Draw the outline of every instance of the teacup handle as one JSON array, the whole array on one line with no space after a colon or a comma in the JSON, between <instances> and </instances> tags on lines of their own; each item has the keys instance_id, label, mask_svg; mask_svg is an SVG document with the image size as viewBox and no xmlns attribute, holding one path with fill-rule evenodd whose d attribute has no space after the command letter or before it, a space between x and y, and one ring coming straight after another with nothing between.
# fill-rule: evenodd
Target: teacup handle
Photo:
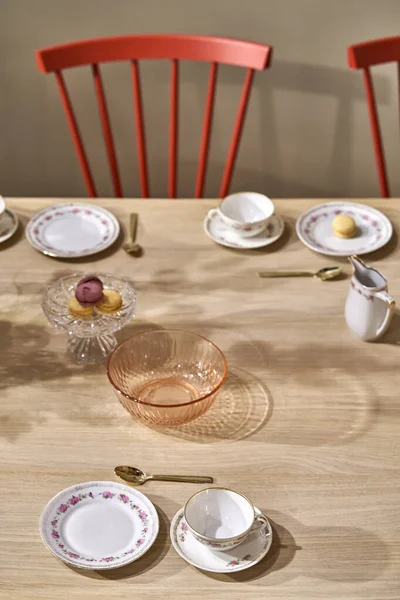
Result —
<instances>
[{"instance_id":1,"label":"teacup handle","mask_svg":"<svg viewBox=\"0 0 400 600\"><path fill-rule=\"evenodd\" d=\"M264 532L266 536L270 535L271 531L270 532L270 527L268 519L261 513L256 515L251 531L264 529Z\"/></svg>"},{"instance_id":2,"label":"teacup handle","mask_svg":"<svg viewBox=\"0 0 400 600\"><path fill-rule=\"evenodd\" d=\"M378 291L380 292L375 292L374 296L382 300L387 306L387 311L384 320L382 324L379 328L377 332L377 337L381 337L386 331L390 323L395 306L396 306L395 301L386 291Z\"/></svg>"},{"instance_id":3,"label":"teacup handle","mask_svg":"<svg viewBox=\"0 0 400 600\"><path fill-rule=\"evenodd\" d=\"M212 208L214 209L209 210L208 215L209 217L213 217L217 215L218 213L218 209Z\"/></svg>"}]
</instances>

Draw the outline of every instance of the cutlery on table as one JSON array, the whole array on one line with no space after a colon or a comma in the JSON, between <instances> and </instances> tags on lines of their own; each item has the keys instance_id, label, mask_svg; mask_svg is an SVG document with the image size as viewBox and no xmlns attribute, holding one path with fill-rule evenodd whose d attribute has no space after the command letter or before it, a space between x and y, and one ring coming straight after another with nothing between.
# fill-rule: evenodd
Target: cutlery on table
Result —
<instances>
[{"instance_id":1,"label":"cutlery on table","mask_svg":"<svg viewBox=\"0 0 400 600\"><path fill-rule=\"evenodd\" d=\"M141 256L143 252L142 248L136 241L138 217L137 213L130 213L130 241L124 243L123 247L126 252L131 255L137 257Z\"/></svg>"},{"instance_id":2,"label":"cutlery on table","mask_svg":"<svg viewBox=\"0 0 400 600\"><path fill-rule=\"evenodd\" d=\"M324 281L328 280L333 279L341 275L342 271L341 267L335 266L323 268L315 272L309 271L267 271L259 272L258 276L262 278L268 278L291 277L313 277Z\"/></svg>"},{"instance_id":3,"label":"cutlery on table","mask_svg":"<svg viewBox=\"0 0 400 600\"><path fill-rule=\"evenodd\" d=\"M114 470L114 472L117 476L125 481L134 485L141 485L150 480L161 481L186 482L189 483L213 483L213 478L205 476L196 476L174 475L147 475L142 471L134 467L128 466L117 466Z\"/></svg>"}]
</instances>

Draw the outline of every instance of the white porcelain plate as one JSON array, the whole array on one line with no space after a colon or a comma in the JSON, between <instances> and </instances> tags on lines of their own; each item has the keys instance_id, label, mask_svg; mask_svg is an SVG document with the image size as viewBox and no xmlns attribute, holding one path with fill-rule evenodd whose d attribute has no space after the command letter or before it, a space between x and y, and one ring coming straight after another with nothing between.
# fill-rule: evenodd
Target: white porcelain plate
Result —
<instances>
[{"instance_id":1,"label":"white porcelain plate","mask_svg":"<svg viewBox=\"0 0 400 600\"><path fill-rule=\"evenodd\" d=\"M0 243L5 241L12 237L18 227L18 218L10 209L6 208L0 224Z\"/></svg>"},{"instance_id":2,"label":"white porcelain plate","mask_svg":"<svg viewBox=\"0 0 400 600\"><path fill-rule=\"evenodd\" d=\"M387 217L379 211L371 207L361 204L346 202L329 202L312 208L301 215L298 219L296 225L296 231L299 238L306 246L315 251L323 254L335 256L348 256L354 254L360 255L372 252L382 247L390 240L393 231L391 223ZM357 232L355 237L347 239L337 237L332 231L332 221L338 214L345 214L351 216L356 222Z\"/></svg>"},{"instance_id":3,"label":"white porcelain plate","mask_svg":"<svg viewBox=\"0 0 400 600\"><path fill-rule=\"evenodd\" d=\"M198 568L209 572L226 573L231 573L247 569L260 562L270 549L273 536L272 529L269 523L267 531L263 528L250 533L244 542L235 548L224 552L215 551L198 542L191 533L184 518L184 508L182 507L177 513L173 519L171 524L170 533L171 540L174 547L177 552L185 561ZM261 515L261 511L256 508L256 513Z\"/></svg>"},{"instance_id":4,"label":"white porcelain plate","mask_svg":"<svg viewBox=\"0 0 400 600\"><path fill-rule=\"evenodd\" d=\"M234 231L227 227L218 214L209 213L206 217L203 224L205 232L210 238L219 244L230 248L251 249L257 249L273 243L281 236L284 230L284 223L281 217L277 215L272 217L271 221L263 231L257 235L249 238L243 238L237 235Z\"/></svg>"},{"instance_id":5,"label":"white porcelain plate","mask_svg":"<svg viewBox=\"0 0 400 600\"><path fill-rule=\"evenodd\" d=\"M98 481L78 484L64 490L58 494L48 503L40 518L40 534L45 545L52 553L65 562L79 568L94 569L107 569L120 567L136 560L148 551L156 539L159 529L159 521L156 509L149 499L141 493L127 486L114 482Z\"/></svg>"},{"instance_id":6,"label":"white porcelain plate","mask_svg":"<svg viewBox=\"0 0 400 600\"><path fill-rule=\"evenodd\" d=\"M107 210L95 205L82 203L69 203L52 206L43 210L32 217L26 228L26 236L29 242L37 249L47 255L60 258L76 258L91 255L101 251L112 245L118 237L120 228L117 219Z\"/></svg>"}]
</instances>

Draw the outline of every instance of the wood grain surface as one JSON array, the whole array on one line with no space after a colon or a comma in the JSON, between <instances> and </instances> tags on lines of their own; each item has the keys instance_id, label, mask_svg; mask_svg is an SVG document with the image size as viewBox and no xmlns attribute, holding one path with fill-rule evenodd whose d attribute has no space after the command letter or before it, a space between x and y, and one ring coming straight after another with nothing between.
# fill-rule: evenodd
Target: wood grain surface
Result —
<instances>
[{"instance_id":1,"label":"wood grain surface","mask_svg":"<svg viewBox=\"0 0 400 600\"><path fill-rule=\"evenodd\" d=\"M295 235L295 219L316 200L278 200L275 205L286 221L285 234L272 247L257 251L234 251L216 245L203 233L202 220L216 200L99 200L95 202L113 211L125 230L113 248L84 261L52 260L33 249L24 238L22 225L14 238L0 246L1 311L0 416L0 598L54 600L76 598L107 600L124 598L189 600L193 598L293 600L354 599L400 599L400 317L396 315L389 333L380 343L368 344L355 339L346 328L343 313L351 269L345 260L318 255L304 247ZM190 484L151 482L140 489L157 505L161 522L160 535L152 549L141 559L122 569L98 573L71 569L51 555L42 544L38 529L39 516L48 499L71 484L97 479L114 480L113 467L119 464L132 464L148 472L213 475L216 483L246 493L272 520L275 534L272 550L258 566L235 575L211 575L187 565L175 552L169 540L169 523L176 512L199 486ZM231 373L215 405L201 419L176 429L156 431L136 422L118 403L106 379L104 367L83 367L72 364L65 354L66 336L51 329L41 310L42 293L48 281L75 270L106 271L133 281L138 294L137 318L120 335L120 339L146 329L181 328L199 332L217 343L227 356ZM390 218L396 231L389 245L365 258L388 277L390 293L400 300L398 232L400 225L400 199L370 202ZM343 265L348 277L327 283L309 279L258 279L256 272L267 269L315 269L335 263ZM130 212L139 212L138 240L146 252L140 260L129 256L121 249ZM8 199L24 225L36 211L61 199Z\"/></svg>"}]
</instances>

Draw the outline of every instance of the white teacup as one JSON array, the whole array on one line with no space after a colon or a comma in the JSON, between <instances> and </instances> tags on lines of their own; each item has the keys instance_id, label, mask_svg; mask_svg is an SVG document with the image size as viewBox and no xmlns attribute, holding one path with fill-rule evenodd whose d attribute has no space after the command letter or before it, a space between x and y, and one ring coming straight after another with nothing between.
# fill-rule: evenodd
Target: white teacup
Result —
<instances>
[{"instance_id":1,"label":"white teacup","mask_svg":"<svg viewBox=\"0 0 400 600\"><path fill-rule=\"evenodd\" d=\"M256 512L251 502L241 494L225 488L208 488L197 493L188 500L184 508L184 516L189 529L195 538L204 545L216 550L226 551L233 548L242 543L254 528L267 527L268 521L260 512Z\"/></svg>"},{"instance_id":2,"label":"white teacup","mask_svg":"<svg viewBox=\"0 0 400 600\"><path fill-rule=\"evenodd\" d=\"M209 212L210 215L217 214L227 226L233 230L241 237L252 237L263 231L274 214L274 204L268 197L258 193L252 192L242 192L229 195L222 199L218 207Z\"/></svg>"}]
</instances>

